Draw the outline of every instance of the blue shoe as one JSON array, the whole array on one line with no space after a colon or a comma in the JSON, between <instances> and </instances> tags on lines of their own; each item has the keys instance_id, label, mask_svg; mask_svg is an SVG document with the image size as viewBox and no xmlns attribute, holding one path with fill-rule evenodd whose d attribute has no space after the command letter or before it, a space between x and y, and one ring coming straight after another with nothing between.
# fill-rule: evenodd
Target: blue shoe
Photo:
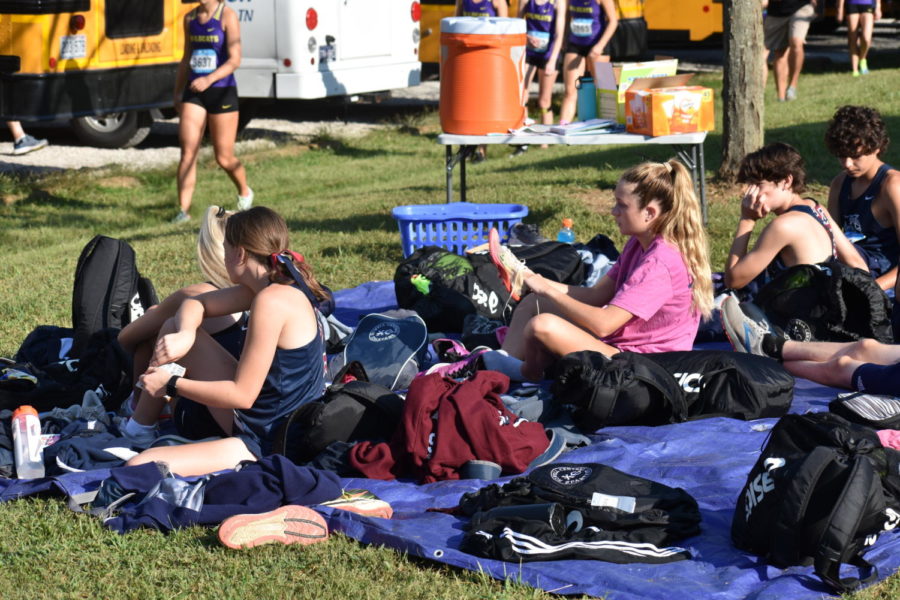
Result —
<instances>
[{"instance_id":1,"label":"blue shoe","mask_svg":"<svg viewBox=\"0 0 900 600\"><path fill-rule=\"evenodd\" d=\"M45 139L37 139L30 135L25 134L19 141L14 142L13 155L23 155L38 150L47 146L49 142Z\"/></svg>"}]
</instances>

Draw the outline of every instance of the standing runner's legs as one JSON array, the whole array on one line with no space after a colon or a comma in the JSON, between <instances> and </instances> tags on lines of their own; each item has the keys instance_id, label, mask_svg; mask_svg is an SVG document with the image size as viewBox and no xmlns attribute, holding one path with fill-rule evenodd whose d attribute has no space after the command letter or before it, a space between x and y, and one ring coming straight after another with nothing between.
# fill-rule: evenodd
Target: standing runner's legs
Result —
<instances>
[{"instance_id":1,"label":"standing runner's legs","mask_svg":"<svg viewBox=\"0 0 900 600\"><path fill-rule=\"evenodd\" d=\"M185 213L189 212L196 183L196 166L198 154L206 124L207 113L204 108L194 103L184 102L181 106L179 125L179 136L181 148L181 155L177 173L178 198L181 211Z\"/></svg>"},{"instance_id":2,"label":"standing runner's legs","mask_svg":"<svg viewBox=\"0 0 900 600\"><path fill-rule=\"evenodd\" d=\"M583 57L576 53L566 53L563 62L565 91L560 111L560 123L568 123L574 121L577 102L577 92L576 83L584 72L584 65L585 61Z\"/></svg>"},{"instance_id":3,"label":"standing runner's legs","mask_svg":"<svg viewBox=\"0 0 900 600\"><path fill-rule=\"evenodd\" d=\"M209 114L208 121L210 132L210 137L212 142L217 163L228 175L236 187L240 196L248 196L251 190L247 185L245 169L234 153L234 149L238 126L239 112L235 111L218 114Z\"/></svg>"},{"instance_id":4,"label":"standing runner's legs","mask_svg":"<svg viewBox=\"0 0 900 600\"><path fill-rule=\"evenodd\" d=\"M859 19L860 15L856 13L847 14L848 52L851 63L851 68L853 73L858 73L859 67L859 62L862 57L861 46L863 42L859 30Z\"/></svg>"}]
</instances>

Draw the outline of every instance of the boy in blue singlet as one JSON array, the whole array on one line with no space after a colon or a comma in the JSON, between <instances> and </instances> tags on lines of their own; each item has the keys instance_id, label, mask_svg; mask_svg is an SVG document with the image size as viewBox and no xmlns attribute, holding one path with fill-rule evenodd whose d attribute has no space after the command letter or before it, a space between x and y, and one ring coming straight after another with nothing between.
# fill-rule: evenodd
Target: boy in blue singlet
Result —
<instances>
[{"instance_id":1,"label":"boy in blue singlet","mask_svg":"<svg viewBox=\"0 0 900 600\"><path fill-rule=\"evenodd\" d=\"M897 268L900 255L900 172L883 162L880 157L886 150L890 142L884 122L876 109L860 106L843 106L836 111L825 134L825 143L830 153L837 157L844 171L832 180L829 193L828 208L838 224L853 241L882 289L894 289L897 283Z\"/></svg>"},{"instance_id":2,"label":"boy in blue singlet","mask_svg":"<svg viewBox=\"0 0 900 600\"><path fill-rule=\"evenodd\" d=\"M746 186L742 200L741 215L725 267L724 276L726 285L733 289L742 289L763 273L771 278L784 269L799 264L814 264L836 258L851 266L866 269L865 262L838 227L832 227L830 213L815 200L801 196L805 191L805 171L803 158L792 146L782 143L772 143L746 156L740 164L738 180ZM766 217L771 212L778 216L763 228L751 250L749 242L757 221Z\"/></svg>"}]
</instances>

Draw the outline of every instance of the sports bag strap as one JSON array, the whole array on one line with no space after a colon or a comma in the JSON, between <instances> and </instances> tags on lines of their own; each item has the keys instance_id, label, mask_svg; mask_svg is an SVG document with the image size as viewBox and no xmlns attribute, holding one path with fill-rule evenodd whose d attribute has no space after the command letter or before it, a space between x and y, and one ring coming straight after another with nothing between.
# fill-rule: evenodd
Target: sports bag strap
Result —
<instances>
[{"instance_id":1,"label":"sports bag strap","mask_svg":"<svg viewBox=\"0 0 900 600\"><path fill-rule=\"evenodd\" d=\"M799 532L810 500L825 470L835 459L836 449L825 446L817 446L805 457L789 479L785 478L787 486L781 500L781 506L773 527L772 540L777 540L770 550L770 558L780 566L796 564L800 558L800 551L798 544L800 537ZM769 470L776 468L786 468L773 463ZM784 460L777 457L771 457L767 460L775 461Z\"/></svg>"},{"instance_id":2,"label":"sports bag strap","mask_svg":"<svg viewBox=\"0 0 900 600\"><path fill-rule=\"evenodd\" d=\"M684 394L672 375L663 367L651 359L633 352L629 357L633 370L633 377L658 391L670 408L672 414L670 422L682 422L686 420L688 411Z\"/></svg>"},{"instance_id":3,"label":"sports bag strap","mask_svg":"<svg viewBox=\"0 0 900 600\"><path fill-rule=\"evenodd\" d=\"M851 578L841 578L839 573L842 557L856 536L867 506L869 495L875 481L875 470L869 459L864 456L856 456L848 479L835 502L820 541L817 546L814 562L815 573L828 585L844 594L857 588L862 584L874 581L878 576L877 568L866 561L860 556L852 557L851 563L857 566L872 570L865 579Z\"/></svg>"}]
</instances>

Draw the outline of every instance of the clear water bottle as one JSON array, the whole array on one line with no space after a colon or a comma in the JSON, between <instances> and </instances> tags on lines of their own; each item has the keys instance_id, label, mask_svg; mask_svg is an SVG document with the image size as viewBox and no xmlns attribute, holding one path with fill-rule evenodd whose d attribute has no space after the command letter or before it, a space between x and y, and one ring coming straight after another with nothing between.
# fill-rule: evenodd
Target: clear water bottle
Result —
<instances>
[{"instance_id":1,"label":"clear water bottle","mask_svg":"<svg viewBox=\"0 0 900 600\"><path fill-rule=\"evenodd\" d=\"M37 411L32 406L24 405L15 410L12 417L12 432L16 472L18 479L30 479L39 478L45 475L43 460L43 454L40 423Z\"/></svg>"},{"instance_id":2,"label":"clear water bottle","mask_svg":"<svg viewBox=\"0 0 900 600\"><path fill-rule=\"evenodd\" d=\"M575 242L575 235L573 229L573 221L569 218L562 219L562 226L557 235L557 240L561 242L570 243L570 244Z\"/></svg>"}]
</instances>

